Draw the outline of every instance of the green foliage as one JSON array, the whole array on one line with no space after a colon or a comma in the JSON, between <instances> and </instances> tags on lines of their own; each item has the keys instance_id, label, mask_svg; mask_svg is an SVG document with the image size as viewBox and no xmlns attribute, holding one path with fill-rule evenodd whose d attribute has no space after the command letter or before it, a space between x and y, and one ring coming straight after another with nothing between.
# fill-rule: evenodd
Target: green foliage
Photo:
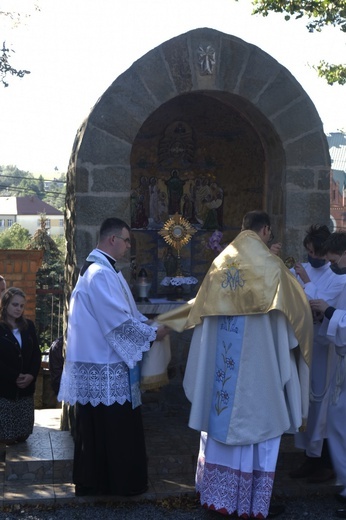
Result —
<instances>
[{"instance_id":1,"label":"green foliage","mask_svg":"<svg viewBox=\"0 0 346 520\"><path fill-rule=\"evenodd\" d=\"M46 219L45 215L41 215L41 223L40 228L35 233L28 244L27 249L38 249L44 251L42 264L37 273L36 324L38 331L40 345L43 345L45 349L50 345L53 340L61 334L62 330L62 315L64 272L64 249L65 243L60 240L60 249L56 242L49 235L46 228Z\"/></svg>"},{"instance_id":2,"label":"green foliage","mask_svg":"<svg viewBox=\"0 0 346 520\"><path fill-rule=\"evenodd\" d=\"M322 60L318 65L314 67L317 71L319 76L325 78L328 84L331 85L337 83L341 85L346 85L346 66L334 64L330 64Z\"/></svg>"},{"instance_id":3,"label":"green foliage","mask_svg":"<svg viewBox=\"0 0 346 520\"><path fill-rule=\"evenodd\" d=\"M6 42L3 42L3 46L0 52L0 83L2 83L4 87L8 87L8 83L7 80L8 76L13 76L22 78L31 72L23 69L19 70L13 67L10 63L11 53L14 53L14 50L6 47ZM6 19L10 21L13 27L20 25L21 22L31 16L30 11L40 11L39 5L35 2L25 2L22 7L20 12L8 11L0 10L0 17L3 17L4 21ZM29 12L24 12L29 9Z\"/></svg>"},{"instance_id":4,"label":"green foliage","mask_svg":"<svg viewBox=\"0 0 346 520\"><path fill-rule=\"evenodd\" d=\"M298 19L304 16L308 17L311 21L307 25L308 30L312 32L315 30L321 31L323 27L328 25L337 26L344 32L346 32L346 1L342 0L331 2L327 0L317 1L304 1L306 0L288 2L284 0L253 0L254 10L254 14L261 14L266 17L270 11L284 14L286 20L290 20L293 15Z\"/></svg>"},{"instance_id":5,"label":"green foliage","mask_svg":"<svg viewBox=\"0 0 346 520\"><path fill-rule=\"evenodd\" d=\"M30 241L31 236L28 230L24 228L19 224L15 223L9 228L5 231L0 233L0 249L26 249Z\"/></svg>"},{"instance_id":6,"label":"green foliage","mask_svg":"<svg viewBox=\"0 0 346 520\"><path fill-rule=\"evenodd\" d=\"M34 186L36 187L35 192L38 188L37 182L34 178L34 176L29 172L18 169L16 166L10 165L5 166L0 166L0 196L18 196L30 194L30 193ZM25 192L29 188L29 193Z\"/></svg>"},{"instance_id":7,"label":"green foliage","mask_svg":"<svg viewBox=\"0 0 346 520\"><path fill-rule=\"evenodd\" d=\"M307 1L303 0L292 0L288 2L284 0L253 0L254 9L253 14L260 14L266 17L271 12L284 14L285 20L290 20L294 16L296 20L306 16L309 20L307 26L308 32L320 31L326 26L331 26L339 28L342 32L346 33L346 0L341 0L332 2L327 0L314 1L314 0ZM331 64L321 61L318 65L314 67L317 71L319 76L325 78L329 85L337 83L343 86L346 82L346 64Z\"/></svg>"},{"instance_id":8,"label":"green foliage","mask_svg":"<svg viewBox=\"0 0 346 520\"><path fill-rule=\"evenodd\" d=\"M44 196L42 198L43 201L53 206L63 212L65 208L66 179L66 174L61 174L59 178L55 178L54 180L49 182L49 188L45 192Z\"/></svg>"},{"instance_id":9,"label":"green foliage","mask_svg":"<svg viewBox=\"0 0 346 520\"><path fill-rule=\"evenodd\" d=\"M66 252L66 240L64 236L58 235L56 236L52 236L52 240L53 239L61 254L63 258L65 258Z\"/></svg>"},{"instance_id":10,"label":"green foliage","mask_svg":"<svg viewBox=\"0 0 346 520\"><path fill-rule=\"evenodd\" d=\"M44 192L40 194L39 187L39 182L35 179L28 178L24 178L19 183L17 188L18 192L16 196L23 196L23 194L28 195L34 195L40 198L44 197Z\"/></svg>"},{"instance_id":11,"label":"green foliage","mask_svg":"<svg viewBox=\"0 0 346 520\"><path fill-rule=\"evenodd\" d=\"M18 169L16 166L10 165L5 166L0 166L0 196L18 196L18 197L32 194L61 211L64 211L65 203L66 181L66 176L63 172L60 177L48 182L47 188L45 188L45 181L42 175L37 178L36 179L32 173Z\"/></svg>"}]
</instances>

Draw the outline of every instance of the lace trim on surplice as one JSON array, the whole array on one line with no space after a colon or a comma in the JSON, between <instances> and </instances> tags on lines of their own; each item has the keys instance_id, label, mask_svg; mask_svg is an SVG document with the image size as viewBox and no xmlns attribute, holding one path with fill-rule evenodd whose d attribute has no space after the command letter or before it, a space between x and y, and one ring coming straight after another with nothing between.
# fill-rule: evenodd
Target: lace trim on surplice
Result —
<instances>
[{"instance_id":1,"label":"lace trim on surplice","mask_svg":"<svg viewBox=\"0 0 346 520\"><path fill-rule=\"evenodd\" d=\"M108 343L126 364L129 368L133 368L142 358L143 352L148 351L152 342L156 339L156 331L150 326L137 320L130 319L113 329L105 336Z\"/></svg>"},{"instance_id":2,"label":"lace trim on surplice","mask_svg":"<svg viewBox=\"0 0 346 520\"><path fill-rule=\"evenodd\" d=\"M246 473L228 467L215 464L205 463L204 458L199 458L196 473L196 490L200 496L200 501L203 506L209 509L215 510L221 513L230 515L236 513L244 518L252 517L257 518L267 518L274 481L275 472L265 472L254 470L253 473Z\"/></svg>"},{"instance_id":3,"label":"lace trim on surplice","mask_svg":"<svg viewBox=\"0 0 346 520\"><path fill-rule=\"evenodd\" d=\"M108 365L82 362L66 362L59 392L59 399L66 401L73 405L77 402L84 404L90 402L94 407L101 403L108 406L117 402L122 405L127 401L131 401L128 369L125 363L121 362Z\"/></svg>"}]
</instances>

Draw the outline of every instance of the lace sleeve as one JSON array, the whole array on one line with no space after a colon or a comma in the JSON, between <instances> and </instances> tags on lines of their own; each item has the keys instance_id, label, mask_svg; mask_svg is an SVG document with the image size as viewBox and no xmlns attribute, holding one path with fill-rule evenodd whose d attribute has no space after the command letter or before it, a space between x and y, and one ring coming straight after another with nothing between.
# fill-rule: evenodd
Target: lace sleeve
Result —
<instances>
[{"instance_id":1,"label":"lace sleeve","mask_svg":"<svg viewBox=\"0 0 346 520\"><path fill-rule=\"evenodd\" d=\"M108 343L116 352L129 368L133 368L142 358L143 352L148 351L150 348L151 342L156 339L156 329L137 320L130 319L113 329L105 336Z\"/></svg>"}]
</instances>

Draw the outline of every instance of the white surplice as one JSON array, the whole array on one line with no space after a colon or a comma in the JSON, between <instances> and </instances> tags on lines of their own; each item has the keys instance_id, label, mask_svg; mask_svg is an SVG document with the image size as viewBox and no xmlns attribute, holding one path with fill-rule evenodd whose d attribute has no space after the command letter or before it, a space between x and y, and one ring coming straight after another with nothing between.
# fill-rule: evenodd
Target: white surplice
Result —
<instances>
[{"instance_id":1,"label":"white surplice","mask_svg":"<svg viewBox=\"0 0 346 520\"><path fill-rule=\"evenodd\" d=\"M139 375L136 381L131 382L131 369L136 369L143 356L143 352L149 351L151 343L156 339L157 326L152 327L146 324L147 318L139 312L129 287L121 272L116 272L100 250L93 250L87 260L92 263L83 275L79 277L70 299L66 355L58 398L71 404L78 402L82 404L91 403L94 407L101 403L107 406L117 403L122 404L129 400L134 407L141 405L141 397Z\"/></svg>"},{"instance_id":2,"label":"white surplice","mask_svg":"<svg viewBox=\"0 0 346 520\"><path fill-rule=\"evenodd\" d=\"M328 338L335 346L337 361L335 370L331 381L330 396L327 419L327 425L328 443L331 454L333 465L340 483L346 488L346 431L345 427L346 417L346 290L345 288L338 300L334 313L331 319L324 318L323 326Z\"/></svg>"},{"instance_id":3,"label":"white surplice","mask_svg":"<svg viewBox=\"0 0 346 520\"><path fill-rule=\"evenodd\" d=\"M314 324L314 338L312 356L310 390L310 404L306 431L298 433L295 437L295 444L297 448L305 449L307 455L311 457L320 457L324 438L327 438L327 417L331 377L334 372L336 363L336 357L335 350L329 339L325 335L320 334L321 328L321 323L317 319ZM314 268L308 263L302 263L311 281L304 284L298 275L297 278L301 284L309 300L314 299L324 299L330 306L335 306L336 302L346 283L346 276L340 275L336 275L330 268L330 263L328 262L323 266L318 268ZM290 271L295 274L294 269Z\"/></svg>"}]
</instances>

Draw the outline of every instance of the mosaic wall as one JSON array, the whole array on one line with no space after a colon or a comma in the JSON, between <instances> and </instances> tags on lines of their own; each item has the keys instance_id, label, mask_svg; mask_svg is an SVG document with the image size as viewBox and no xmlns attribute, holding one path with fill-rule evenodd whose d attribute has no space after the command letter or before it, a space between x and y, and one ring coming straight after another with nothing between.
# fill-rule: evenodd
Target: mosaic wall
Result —
<instances>
[{"instance_id":1,"label":"mosaic wall","mask_svg":"<svg viewBox=\"0 0 346 520\"><path fill-rule=\"evenodd\" d=\"M239 231L243 215L246 211L261 207L264 193L264 153L258 137L248 122L232 109L227 118L227 107L217 100L207 98L202 94L186 95L167 103L149 118L142 127L133 144L131 159L132 178L131 185L131 223L134 239L133 249L134 275L142 266L146 269L152 281L151 294L162 295L168 291L161 284L162 278L173 275L176 267L176 252L165 243L158 233L167 219L175 213L182 215L197 231L190 242L181 250L181 259L184 275L192 275L199 280L195 287L184 287L185 293L194 294L215 255L208 242L216 229L222 233L221 244L227 244Z\"/></svg>"}]
</instances>

